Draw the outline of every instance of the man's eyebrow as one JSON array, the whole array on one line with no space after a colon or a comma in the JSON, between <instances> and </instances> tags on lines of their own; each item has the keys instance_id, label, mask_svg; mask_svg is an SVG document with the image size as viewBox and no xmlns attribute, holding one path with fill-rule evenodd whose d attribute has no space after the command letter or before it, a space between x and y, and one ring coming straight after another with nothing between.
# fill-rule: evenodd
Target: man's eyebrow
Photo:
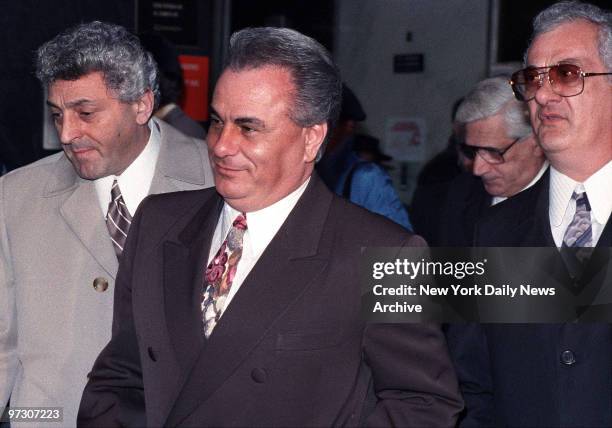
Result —
<instances>
[{"instance_id":1,"label":"man's eyebrow","mask_svg":"<svg viewBox=\"0 0 612 428\"><path fill-rule=\"evenodd\" d=\"M212 106L209 106L210 115L213 116L219 117L219 115L216 111Z\"/></svg>"},{"instance_id":2,"label":"man's eyebrow","mask_svg":"<svg viewBox=\"0 0 612 428\"><path fill-rule=\"evenodd\" d=\"M253 125L261 128L265 128L265 122L262 120L254 117L250 117L242 117L236 118L233 122L239 126L244 125ZM209 110L210 112L210 116L213 116L220 119L220 116L214 108L214 107L210 106Z\"/></svg>"},{"instance_id":3,"label":"man's eyebrow","mask_svg":"<svg viewBox=\"0 0 612 428\"><path fill-rule=\"evenodd\" d=\"M565 58L558 60L551 64L549 64L545 67L548 67L560 64L574 64L579 65L583 63L583 61L578 58L572 57L568 57L570 58ZM527 64L528 67L532 67L539 68L539 66L534 64L528 63L530 64Z\"/></svg>"},{"instance_id":4,"label":"man's eyebrow","mask_svg":"<svg viewBox=\"0 0 612 428\"><path fill-rule=\"evenodd\" d=\"M254 125L261 128L265 128L265 122L260 119L252 117L239 117L234 120L234 122L238 125Z\"/></svg>"},{"instance_id":5,"label":"man's eyebrow","mask_svg":"<svg viewBox=\"0 0 612 428\"><path fill-rule=\"evenodd\" d=\"M82 98L84 99L79 99L65 103L65 107L70 108L77 107L90 104L95 104L95 101L88 99ZM60 109L60 107L48 100L47 99L46 104L50 107Z\"/></svg>"}]
</instances>

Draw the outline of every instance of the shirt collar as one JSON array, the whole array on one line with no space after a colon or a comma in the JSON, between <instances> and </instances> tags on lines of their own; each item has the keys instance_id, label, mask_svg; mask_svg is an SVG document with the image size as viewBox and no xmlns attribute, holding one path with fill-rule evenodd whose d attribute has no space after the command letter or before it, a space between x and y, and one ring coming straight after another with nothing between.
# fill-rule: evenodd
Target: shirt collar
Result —
<instances>
[{"instance_id":1,"label":"shirt collar","mask_svg":"<svg viewBox=\"0 0 612 428\"><path fill-rule=\"evenodd\" d=\"M94 182L101 208L105 216L110 202L110 194L113 181L117 179L122 196L130 212L133 216L141 201L148 195L155 171L156 162L159 156L161 145L161 136L159 127L153 118L148 124L150 131L149 139L143 150L137 157L120 176L111 175L95 180Z\"/></svg>"},{"instance_id":2,"label":"shirt collar","mask_svg":"<svg viewBox=\"0 0 612 428\"><path fill-rule=\"evenodd\" d=\"M546 170L549 166L549 164L547 160L545 160L542 165L539 171L534 177L531 181L531 182L526 185L519 193L533 186L542 176ZM493 197L491 205L495 205L507 199L509 197L500 196L496 196L494 197Z\"/></svg>"},{"instance_id":3,"label":"shirt collar","mask_svg":"<svg viewBox=\"0 0 612 428\"><path fill-rule=\"evenodd\" d=\"M291 193L280 200L269 206L257 211L247 213L247 234L252 250L253 254L259 254L263 251L282 225L297 202L304 192L311 178L309 178ZM241 212L224 203L222 218L222 237L226 236L234 220Z\"/></svg>"},{"instance_id":4,"label":"shirt collar","mask_svg":"<svg viewBox=\"0 0 612 428\"><path fill-rule=\"evenodd\" d=\"M556 227L560 226L566 211L570 205L570 200L572 195L575 190L582 190L586 191L591 209L591 213L595 220L600 224L606 224L612 210L612 199L610 196L610 188L612 188L612 161L610 161L587 179L584 183L580 183L574 180L551 167L549 196L550 200L549 214L551 225Z\"/></svg>"}]
</instances>

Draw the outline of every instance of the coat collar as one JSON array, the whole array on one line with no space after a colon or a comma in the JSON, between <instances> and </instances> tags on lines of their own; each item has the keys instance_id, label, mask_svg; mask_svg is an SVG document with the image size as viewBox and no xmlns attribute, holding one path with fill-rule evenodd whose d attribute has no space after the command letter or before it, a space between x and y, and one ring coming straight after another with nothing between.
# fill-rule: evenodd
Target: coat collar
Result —
<instances>
[{"instance_id":1,"label":"coat collar","mask_svg":"<svg viewBox=\"0 0 612 428\"><path fill-rule=\"evenodd\" d=\"M156 172L152 181L150 193L155 194L173 191L192 190L213 184L213 179L206 152L206 146L203 141L193 139L184 135L163 121L154 119L154 125L159 126L161 137L161 143L160 153L156 167ZM187 140L190 144L178 143Z\"/></svg>"},{"instance_id":2,"label":"coat collar","mask_svg":"<svg viewBox=\"0 0 612 428\"><path fill-rule=\"evenodd\" d=\"M43 197L47 198L64 197L59 209L60 215L85 248L107 273L111 278L115 278L118 267L118 263L110 239L100 239L109 235L100 208L93 181L85 180L77 176L71 164L63 153L58 155L49 178L43 191Z\"/></svg>"},{"instance_id":3,"label":"coat collar","mask_svg":"<svg viewBox=\"0 0 612 428\"><path fill-rule=\"evenodd\" d=\"M552 234L550 225L549 206L550 168L533 187L524 191L529 192L529 197L521 201L519 214L514 217L514 223L511 229L521 241L519 246L531 246L535 247L544 246L556 246ZM597 247L606 247L612 245L612 216L606 224L598 241Z\"/></svg>"}]
</instances>

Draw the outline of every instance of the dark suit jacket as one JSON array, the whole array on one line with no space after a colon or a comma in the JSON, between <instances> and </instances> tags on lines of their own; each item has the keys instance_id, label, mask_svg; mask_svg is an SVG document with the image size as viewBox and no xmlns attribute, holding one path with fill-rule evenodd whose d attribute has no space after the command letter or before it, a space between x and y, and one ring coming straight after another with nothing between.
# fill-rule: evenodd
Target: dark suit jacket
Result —
<instances>
[{"instance_id":1,"label":"dark suit jacket","mask_svg":"<svg viewBox=\"0 0 612 428\"><path fill-rule=\"evenodd\" d=\"M612 326L601 323L573 323L569 324L482 324L452 325L448 338L466 404L467 413L460 426L513 426L536 427L572 426L579 427L612 426ZM477 226L476 246L523 247L555 246L549 223L549 173L547 172L534 186L491 208ZM598 242L597 247L612 247L612 226L609 220Z\"/></svg>"},{"instance_id":2,"label":"dark suit jacket","mask_svg":"<svg viewBox=\"0 0 612 428\"><path fill-rule=\"evenodd\" d=\"M314 175L307 189L240 288L209 339L203 339L200 308L202 280L211 240L224 200L213 190L146 198L134 220L119 273L112 340L97 359L82 399L79 417L79 426L116 426L120 424L158 426L311 426L358 425L367 414L369 424L407 426L452 426L463 404L439 325L365 325L360 316L359 260L362 246L424 245L422 240L389 221L357 207L331 194L319 178ZM369 409L368 391L377 394Z\"/></svg>"},{"instance_id":3,"label":"dark suit jacket","mask_svg":"<svg viewBox=\"0 0 612 428\"><path fill-rule=\"evenodd\" d=\"M463 173L455 178L450 185L449 189L441 216L444 220L439 223L439 239L438 246L461 247L468 247L473 244L475 227L478 220L490 206L492 198L486 191L481 179L469 173Z\"/></svg>"}]
</instances>

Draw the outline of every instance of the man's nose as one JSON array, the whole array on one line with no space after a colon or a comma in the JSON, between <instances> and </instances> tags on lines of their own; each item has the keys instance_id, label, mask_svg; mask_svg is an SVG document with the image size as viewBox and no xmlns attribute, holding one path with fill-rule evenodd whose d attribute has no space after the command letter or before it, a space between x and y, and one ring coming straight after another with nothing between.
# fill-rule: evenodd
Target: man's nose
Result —
<instances>
[{"instance_id":1,"label":"man's nose","mask_svg":"<svg viewBox=\"0 0 612 428\"><path fill-rule=\"evenodd\" d=\"M540 105L545 105L552 100L559 101L561 96L555 93L550 82L548 74L545 75L547 76L543 76L541 83L538 89L536 90L534 98L536 102Z\"/></svg>"},{"instance_id":2,"label":"man's nose","mask_svg":"<svg viewBox=\"0 0 612 428\"><path fill-rule=\"evenodd\" d=\"M477 176L481 176L485 174L490 170L491 166L487 161L486 161L477 153L474 159L472 170L472 173Z\"/></svg>"},{"instance_id":3,"label":"man's nose","mask_svg":"<svg viewBox=\"0 0 612 428\"><path fill-rule=\"evenodd\" d=\"M238 139L236 133L231 125L227 126L223 126L223 128L217 131L209 132L208 138L209 148L216 157L222 158L236 154L239 146Z\"/></svg>"},{"instance_id":4,"label":"man's nose","mask_svg":"<svg viewBox=\"0 0 612 428\"><path fill-rule=\"evenodd\" d=\"M69 114L65 114L55 124L58 134L60 140L62 144L71 144L74 140L78 138L82 135L82 131L78 119L74 118Z\"/></svg>"}]
</instances>

